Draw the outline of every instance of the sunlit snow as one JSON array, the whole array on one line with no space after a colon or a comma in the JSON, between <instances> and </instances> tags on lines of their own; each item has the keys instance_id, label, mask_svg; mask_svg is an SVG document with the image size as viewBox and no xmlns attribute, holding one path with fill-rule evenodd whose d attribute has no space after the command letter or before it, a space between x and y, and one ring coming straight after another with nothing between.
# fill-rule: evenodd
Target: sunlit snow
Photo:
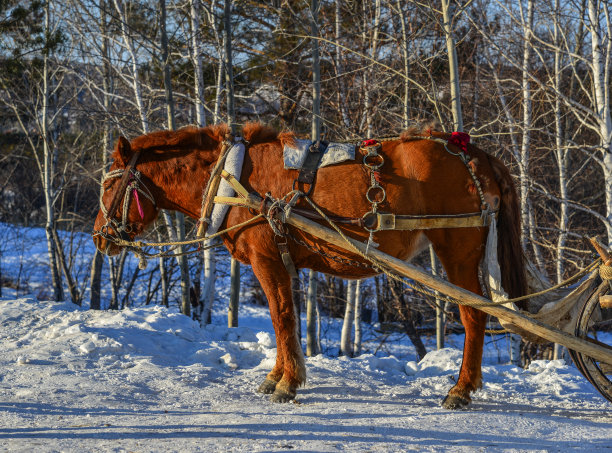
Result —
<instances>
[{"instance_id":1,"label":"sunlit snow","mask_svg":"<svg viewBox=\"0 0 612 453\"><path fill-rule=\"evenodd\" d=\"M461 361L462 337L452 335L446 343L451 347L430 353L418 364L408 340L398 333L386 339L384 348L374 353L381 340L374 328L365 325L364 354L356 358L321 355L306 359L308 379L294 403L276 405L254 391L273 365L276 353L273 330L266 308L241 304L238 329L226 328L224 290L216 302L212 325L203 327L172 309L150 306L114 311L91 311L71 304L36 299L46 284L44 268L29 264L40 276L31 279L32 294L22 295L6 288L0 303L0 363L0 448L4 451L314 451L569 451L573 450L608 451L612 448L612 408L571 365L561 361L535 361L525 370L506 364L505 343L487 338L483 370L484 387L474 395L474 402L468 411L451 412L440 407L440 402L456 378ZM327 351L337 351L340 333L340 320L323 319ZM13 275L20 260L4 251L3 273ZM28 260L44 253L44 244L31 247ZM432 351L432 338L425 338L427 349ZM91 252L86 245L83 254Z\"/></svg>"}]
</instances>

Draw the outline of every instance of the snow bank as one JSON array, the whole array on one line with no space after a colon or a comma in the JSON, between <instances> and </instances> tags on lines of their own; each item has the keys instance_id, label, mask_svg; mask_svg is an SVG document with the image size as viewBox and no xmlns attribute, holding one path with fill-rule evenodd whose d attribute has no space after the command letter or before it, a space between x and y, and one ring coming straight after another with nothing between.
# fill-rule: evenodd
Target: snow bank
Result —
<instances>
[{"instance_id":1,"label":"snow bank","mask_svg":"<svg viewBox=\"0 0 612 453\"><path fill-rule=\"evenodd\" d=\"M456 378L461 362L461 351L451 348L431 352L419 363L396 356L380 357L369 353L356 358L318 356L307 359L309 377L295 404L276 405L254 391L274 364L276 349L266 309L257 307L241 308L241 327L232 330L218 323L202 328L183 315L155 306L112 312L82 310L69 303L41 302L30 297L0 300L1 335L0 432L4 447L11 451L128 451L271 451L292 449L298 451L348 451L463 450L484 449L533 450L608 449L612 444L612 424L608 405L573 368L560 361L535 361L526 371L513 366L488 364L483 367L484 387L476 394L470 411L450 413L438 405Z\"/></svg>"}]
</instances>

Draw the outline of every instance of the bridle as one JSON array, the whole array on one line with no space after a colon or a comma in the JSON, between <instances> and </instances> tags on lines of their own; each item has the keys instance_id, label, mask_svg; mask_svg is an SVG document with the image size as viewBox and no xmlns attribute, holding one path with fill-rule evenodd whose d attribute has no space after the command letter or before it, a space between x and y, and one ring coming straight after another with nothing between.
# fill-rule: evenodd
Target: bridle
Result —
<instances>
[{"instance_id":1,"label":"bridle","mask_svg":"<svg viewBox=\"0 0 612 453\"><path fill-rule=\"evenodd\" d=\"M136 164L140 155L140 151L136 151L133 155L126 167L108 172L103 178L99 201L101 210L104 216L105 223L99 230L93 232L93 236L100 236L111 242L117 243L117 238L107 233L110 226L122 240L130 240L129 234L136 231L135 223L128 223L128 213L132 197L136 202L141 219L144 220L144 212L140 203L139 194L150 200L155 208L157 207L156 203L152 194L148 187L142 182L140 171L136 170ZM107 210L102 199L104 192L104 184L106 181L120 177L119 186L113 198L109 209ZM121 204L123 209L121 223L114 218L117 211Z\"/></svg>"}]
</instances>

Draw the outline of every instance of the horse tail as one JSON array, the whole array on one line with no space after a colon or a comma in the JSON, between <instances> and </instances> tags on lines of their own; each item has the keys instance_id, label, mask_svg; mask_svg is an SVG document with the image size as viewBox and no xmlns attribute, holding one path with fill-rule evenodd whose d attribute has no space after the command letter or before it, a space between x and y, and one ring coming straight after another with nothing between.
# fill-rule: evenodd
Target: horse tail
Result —
<instances>
[{"instance_id":1,"label":"horse tail","mask_svg":"<svg viewBox=\"0 0 612 453\"><path fill-rule=\"evenodd\" d=\"M501 204L498 215L497 229L498 235L498 256L502 277L502 284L510 298L519 297L527 294L528 289L524 255L520 238L521 233L519 197L511 175L507 167L498 159L491 155L487 155L501 194ZM523 301L522 307L526 306L526 301Z\"/></svg>"}]
</instances>

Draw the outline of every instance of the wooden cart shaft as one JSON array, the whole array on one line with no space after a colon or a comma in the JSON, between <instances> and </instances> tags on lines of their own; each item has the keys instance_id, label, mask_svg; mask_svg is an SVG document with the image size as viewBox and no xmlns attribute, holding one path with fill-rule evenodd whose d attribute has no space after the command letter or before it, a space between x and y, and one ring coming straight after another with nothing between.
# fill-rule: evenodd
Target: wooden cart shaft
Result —
<instances>
[{"instance_id":1,"label":"wooden cart shaft","mask_svg":"<svg viewBox=\"0 0 612 453\"><path fill-rule=\"evenodd\" d=\"M464 302L486 313L519 326L541 337L587 355L598 361L612 365L612 348L593 343L569 334L503 306L490 306L491 301L487 299L430 274L410 264L371 247L367 254L382 262L401 275L419 282L433 289L453 298ZM335 231L303 217L295 214L290 213L286 218L287 223L325 241L351 252L350 247L342 236ZM359 241L348 238L354 247L365 253L366 245Z\"/></svg>"}]
</instances>

